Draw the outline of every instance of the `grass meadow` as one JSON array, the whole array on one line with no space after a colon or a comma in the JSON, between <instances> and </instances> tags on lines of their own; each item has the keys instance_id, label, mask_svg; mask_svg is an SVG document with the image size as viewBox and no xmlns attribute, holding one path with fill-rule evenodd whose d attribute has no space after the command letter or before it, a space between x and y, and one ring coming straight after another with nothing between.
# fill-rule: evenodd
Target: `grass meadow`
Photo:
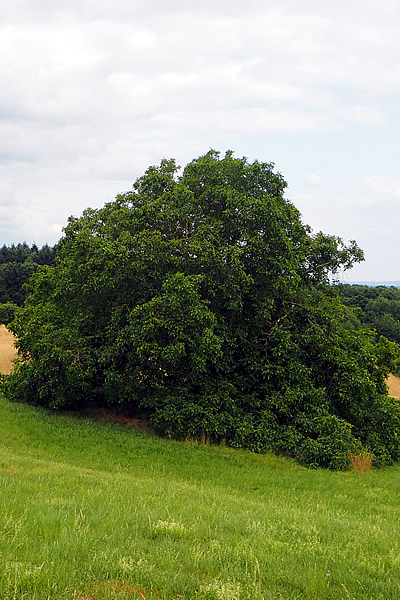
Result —
<instances>
[{"instance_id":1,"label":"grass meadow","mask_svg":"<svg viewBox=\"0 0 400 600\"><path fill-rule=\"evenodd\" d=\"M400 598L400 466L364 473L308 470L287 459L215 447L163 440L141 430L124 428L112 423L96 422L69 414L58 415L23 405L11 404L0 396L0 600L96 600L100 599L169 600L175 599L220 600L314 599L323 600L386 600Z\"/></svg>"}]
</instances>

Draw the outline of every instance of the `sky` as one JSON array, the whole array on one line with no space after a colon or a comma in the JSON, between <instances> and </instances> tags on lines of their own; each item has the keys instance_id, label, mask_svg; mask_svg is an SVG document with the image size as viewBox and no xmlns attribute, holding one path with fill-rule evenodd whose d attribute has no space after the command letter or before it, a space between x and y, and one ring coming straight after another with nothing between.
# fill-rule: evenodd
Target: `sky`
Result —
<instances>
[{"instance_id":1,"label":"sky","mask_svg":"<svg viewBox=\"0 0 400 600\"><path fill-rule=\"evenodd\" d=\"M0 245L22 242L52 245L58 241L70 215L79 216L86 207L98 208L128 190L149 165L158 165L163 158L175 158L181 166L213 149L262 162L272 162L288 183L286 197L300 210L304 224L347 241L355 239L364 252L367 260L341 275L344 281L400 281L400 35L400 5L397 0L281 0L275 3L268 0L201 0L13 0L0 6Z\"/></svg>"}]
</instances>

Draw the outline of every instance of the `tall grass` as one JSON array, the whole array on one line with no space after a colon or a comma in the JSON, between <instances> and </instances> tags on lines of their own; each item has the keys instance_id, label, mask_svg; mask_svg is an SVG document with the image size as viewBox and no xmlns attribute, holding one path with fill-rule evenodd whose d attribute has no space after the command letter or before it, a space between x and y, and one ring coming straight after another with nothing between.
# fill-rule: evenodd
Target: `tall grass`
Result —
<instances>
[{"instance_id":1,"label":"tall grass","mask_svg":"<svg viewBox=\"0 0 400 600\"><path fill-rule=\"evenodd\" d=\"M341 473L308 470L286 459L219 448L161 440L144 432L130 430L108 423L93 422L67 414L59 416L25 406L10 404L0 397L0 596L1 600L127 599L267 600L299 599L384 600L400 598L400 470L398 466L362 474L352 471Z\"/></svg>"}]
</instances>

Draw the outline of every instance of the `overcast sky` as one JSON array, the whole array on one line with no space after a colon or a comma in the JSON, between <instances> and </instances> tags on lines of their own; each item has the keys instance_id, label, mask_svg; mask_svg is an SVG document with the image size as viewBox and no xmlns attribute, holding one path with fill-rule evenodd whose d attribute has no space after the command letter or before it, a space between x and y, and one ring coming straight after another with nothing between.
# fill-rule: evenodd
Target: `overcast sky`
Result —
<instances>
[{"instance_id":1,"label":"overcast sky","mask_svg":"<svg viewBox=\"0 0 400 600\"><path fill-rule=\"evenodd\" d=\"M275 3L268 0L201 0L16 0L0 3L0 243L54 244L61 236L69 215L79 216L86 207L99 207L128 189L150 164L158 164L163 157L174 158L182 165L212 149L233 150L238 157L273 162L289 184L287 196L303 214L303 220L315 230L355 240L365 251L367 261L343 275L346 280L400 280L400 141L400 5L397 0L281 0Z\"/></svg>"}]
</instances>

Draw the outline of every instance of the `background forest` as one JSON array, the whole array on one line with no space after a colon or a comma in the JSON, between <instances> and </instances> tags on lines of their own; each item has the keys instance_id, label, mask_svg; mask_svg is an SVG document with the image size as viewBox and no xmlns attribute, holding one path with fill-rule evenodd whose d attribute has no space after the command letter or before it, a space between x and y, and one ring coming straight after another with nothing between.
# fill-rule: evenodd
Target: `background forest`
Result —
<instances>
[{"instance_id":1,"label":"background forest","mask_svg":"<svg viewBox=\"0 0 400 600\"><path fill-rule=\"evenodd\" d=\"M56 252L55 248L48 245L38 248L35 244L30 247L24 242L9 246L4 245L0 249L0 323L7 324L12 320L16 307L22 305L26 297L27 292L24 285L37 270L39 266L44 265L51 266L55 264L55 256Z\"/></svg>"},{"instance_id":2,"label":"background forest","mask_svg":"<svg viewBox=\"0 0 400 600\"><path fill-rule=\"evenodd\" d=\"M388 287L381 285L374 287L363 285L338 284L337 287L342 302L354 310L348 320L348 326L356 328L366 327L375 330L379 336L383 336L390 340L400 344L400 289L392 286Z\"/></svg>"}]
</instances>

